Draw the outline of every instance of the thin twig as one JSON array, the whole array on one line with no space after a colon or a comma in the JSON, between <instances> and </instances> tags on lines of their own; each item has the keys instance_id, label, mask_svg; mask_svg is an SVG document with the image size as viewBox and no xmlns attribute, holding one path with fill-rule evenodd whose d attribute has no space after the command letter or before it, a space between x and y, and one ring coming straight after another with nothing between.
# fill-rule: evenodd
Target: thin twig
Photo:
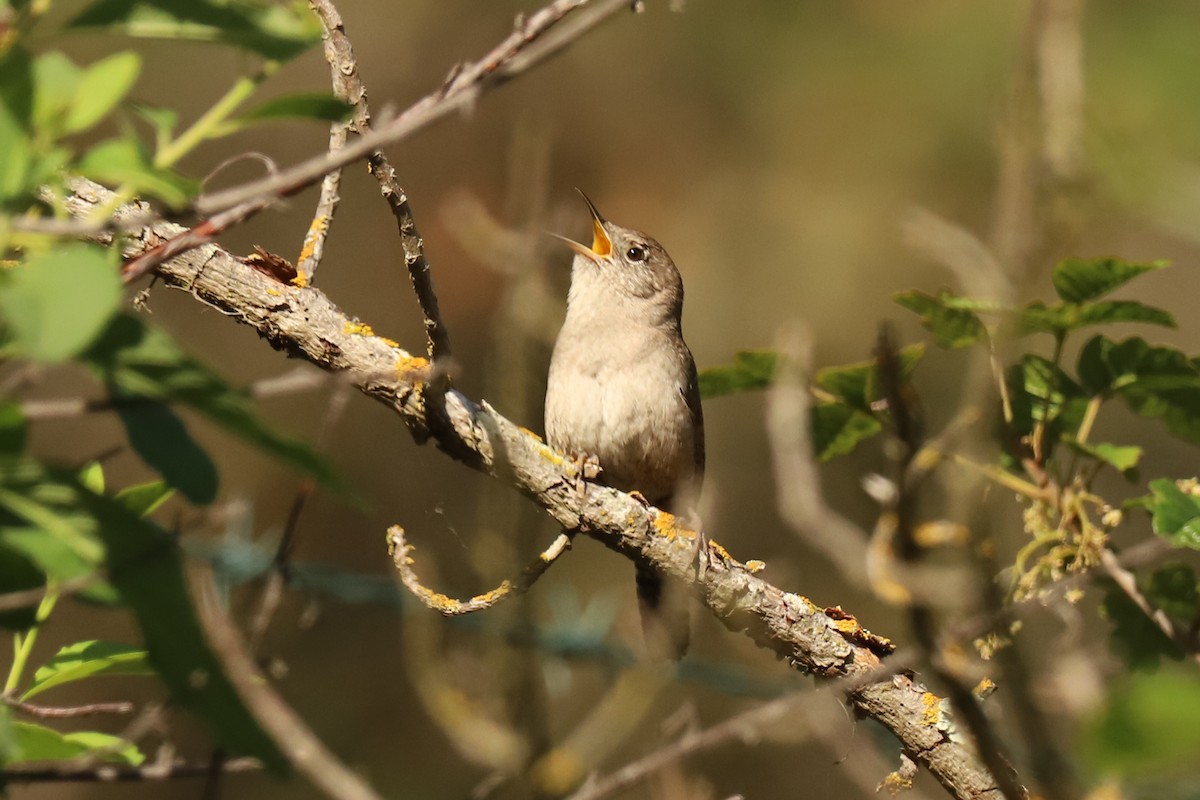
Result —
<instances>
[{"instance_id":1,"label":"thin twig","mask_svg":"<svg viewBox=\"0 0 1200 800\"><path fill-rule=\"evenodd\" d=\"M365 112L365 95L357 96L351 92L349 82L357 78L357 66L339 14L329 0L310 0L309 4L322 23L324 29L322 35L324 54L330 69L334 95L355 107L355 118L360 111ZM340 200L339 192L342 168L338 167L326 174L322 180L320 194L312 221L306 234L297 264L297 271L304 283L311 283L323 257L326 239ZM356 118L331 123L328 153L336 153L346 145L349 133L356 125Z\"/></svg>"},{"instance_id":2,"label":"thin twig","mask_svg":"<svg viewBox=\"0 0 1200 800\"><path fill-rule=\"evenodd\" d=\"M463 66L446 85L431 93L402 113L335 153L323 153L282 171L277 175L249 182L240 186L200 197L194 205L194 211L204 217L251 201L289 196L315 183L332 169L352 163L387 145L401 140L458 110L471 106L483 92L493 89L542 62L585 34L604 20L629 7L628 0L556 0L540 10L522 19L518 28L479 60ZM572 15L585 9L593 11L564 36L534 47Z\"/></svg>"},{"instance_id":3,"label":"thin twig","mask_svg":"<svg viewBox=\"0 0 1200 800\"><path fill-rule=\"evenodd\" d=\"M236 629L220 605L211 571L196 569L197 609L208 640L238 694L259 723L296 770L305 776L313 785L335 800L381 800L379 795L360 777L335 757L288 704L261 678Z\"/></svg>"},{"instance_id":4,"label":"thin twig","mask_svg":"<svg viewBox=\"0 0 1200 800\"><path fill-rule=\"evenodd\" d=\"M387 537L389 552L400 575L402 583L418 599L429 608L448 616L459 616L489 609L506 599L521 595L530 589L536 582L571 545L571 535L561 532L549 546L524 568L520 576L513 580L505 580L491 590L466 600L459 600L433 590L423 585L412 567L414 562L411 555L414 549L405 539L402 527L395 525L389 528Z\"/></svg>"},{"instance_id":5,"label":"thin twig","mask_svg":"<svg viewBox=\"0 0 1200 800\"><path fill-rule=\"evenodd\" d=\"M1122 564L1120 559L1105 547L1100 554L1100 562L1106 574L1162 633L1192 659L1200 663L1200 644L1186 632L1177 628L1172 620L1162 609L1157 607L1137 586L1136 576Z\"/></svg>"},{"instance_id":6,"label":"thin twig","mask_svg":"<svg viewBox=\"0 0 1200 800\"><path fill-rule=\"evenodd\" d=\"M67 719L106 714L123 715L132 713L134 707L131 702L108 702L94 703L76 706L44 706L22 701L12 697L0 696L0 700L10 707L19 712L30 716L45 719Z\"/></svg>"},{"instance_id":7,"label":"thin twig","mask_svg":"<svg viewBox=\"0 0 1200 800\"><path fill-rule=\"evenodd\" d=\"M810 413L811 405L810 393L804 382L811 373L813 343L809 334L797 326L780 333L778 350L782 357L767 399L766 410L778 505L781 515L797 535L816 549L837 567L842 577L852 584L860 586L865 585L866 532L830 508L822 497L820 480L812 452Z\"/></svg>"},{"instance_id":8,"label":"thin twig","mask_svg":"<svg viewBox=\"0 0 1200 800\"><path fill-rule=\"evenodd\" d=\"M109 765L81 766L65 762L54 766L30 768L17 766L7 768L0 772L0 778L9 783L134 782L150 782L186 778L203 778L210 774L213 766L209 763L181 763L140 767L130 767ZM224 761L221 765L221 772L231 774L262 771L262 764L253 758L240 758Z\"/></svg>"},{"instance_id":9,"label":"thin twig","mask_svg":"<svg viewBox=\"0 0 1200 800\"><path fill-rule=\"evenodd\" d=\"M145 398L120 396L97 399L89 399L81 397L29 400L21 403L22 414L27 421L50 421L80 417L89 414L136 407L156 402ZM337 379L327 373L321 372L308 367L299 367L280 375L255 381L244 388L246 393L257 400L298 393L321 387Z\"/></svg>"}]
</instances>

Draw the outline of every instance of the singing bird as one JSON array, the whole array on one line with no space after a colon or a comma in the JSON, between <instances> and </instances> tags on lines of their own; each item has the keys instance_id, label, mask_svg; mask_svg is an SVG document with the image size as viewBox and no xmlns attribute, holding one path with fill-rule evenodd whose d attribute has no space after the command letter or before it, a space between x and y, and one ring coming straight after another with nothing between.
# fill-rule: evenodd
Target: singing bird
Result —
<instances>
[{"instance_id":1,"label":"singing bird","mask_svg":"<svg viewBox=\"0 0 1200 800\"><path fill-rule=\"evenodd\" d=\"M663 247L646 234L605 221L588 197L580 192L592 215L593 241L590 247L560 236L575 252L565 320L555 343L550 367L545 406L545 428L550 446L578 456L595 457L601 469L600 480L616 489L639 493L652 505L675 514L687 514L698 493L705 465L703 419L695 362L682 336L681 323L684 290L680 273ZM664 576L647 564L637 564L637 587L647 651L654 659L679 659L687 651L690 635L689 603L684 589L664 583Z\"/></svg>"}]
</instances>

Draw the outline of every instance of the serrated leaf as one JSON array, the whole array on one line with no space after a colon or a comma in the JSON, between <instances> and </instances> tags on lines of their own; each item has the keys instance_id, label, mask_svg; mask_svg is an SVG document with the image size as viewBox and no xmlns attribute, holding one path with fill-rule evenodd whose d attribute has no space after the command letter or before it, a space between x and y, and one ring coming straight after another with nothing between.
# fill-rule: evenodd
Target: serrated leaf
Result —
<instances>
[{"instance_id":1,"label":"serrated leaf","mask_svg":"<svg viewBox=\"0 0 1200 800\"><path fill-rule=\"evenodd\" d=\"M1056 265L1052 273L1052 281L1056 291L1063 300L1070 303L1082 303L1105 295L1138 276L1168 266L1169 262L1163 260L1150 262L1133 263L1114 258L1085 259L1069 258Z\"/></svg>"},{"instance_id":2,"label":"serrated leaf","mask_svg":"<svg viewBox=\"0 0 1200 800\"><path fill-rule=\"evenodd\" d=\"M257 3L246 0L99 0L70 22L70 28L99 28L136 37L180 39L227 44L276 60L286 61L302 53L320 41L321 28L314 15L302 13L295 5Z\"/></svg>"},{"instance_id":3,"label":"serrated leaf","mask_svg":"<svg viewBox=\"0 0 1200 800\"><path fill-rule=\"evenodd\" d=\"M827 461L837 456L849 454L863 441L882 432L882 424L878 419L870 414L840 403L813 405L811 413L812 436L814 453L820 461Z\"/></svg>"},{"instance_id":4,"label":"serrated leaf","mask_svg":"<svg viewBox=\"0 0 1200 800\"><path fill-rule=\"evenodd\" d=\"M12 722L19 754L11 763L70 760L91 754L98 756L104 761L122 763L138 767L146 758L135 745L116 736L98 732L77 732L64 734L46 727L25 722Z\"/></svg>"},{"instance_id":5,"label":"serrated leaf","mask_svg":"<svg viewBox=\"0 0 1200 800\"><path fill-rule=\"evenodd\" d=\"M331 467L305 444L277 433L264 424L254 412L250 398L232 388L197 361L183 353L166 333L149 327L139 318L126 314L117 317L84 357L113 392L127 398L140 397L162 403L183 404L193 409L233 434L293 467L313 476L327 486L340 487L342 483Z\"/></svg>"},{"instance_id":6,"label":"serrated leaf","mask_svg":"<svg viewBox=\"0 0 1200 800\"><path fill-rule=\"evenodd\" d=\"M1103 710L1084 727L1081 738L1082 751L1086 760L1096 772L1106 775L1152 775L1196 768L1196 753L1200 751L1200 726L1195 723L1200 717L1200 676L1193 670L1178 670L1135 675L1113 687Z\"/></svg>"},{"instance_id":7,"label":"serrated leaf","mask_svg":"<svg viewBox=\"0 0 1200 800\"><path fill-rule=\"evenodd\" d=\"M142 648L120 643L97 640L89 640L62 647L53 657L36 671L33 682L22 696L22 700L27 700L53 687L95 676L132 675L153 675L154 671L149 662L146 650Z\"/></svg>"},{"instance_id":8,"label":"serrated leaf","mask_svg":"<svg viewBox=\"0 0 1200 800\"><path fill-rule=\"evenodd\" d=\"M1078 372L1088 390L1093 393L1120 396L1132 411L1144 417L1161 418L1174 436L1200 444L1200 371L1190 359L1177 349L1163 346L1152 346L1136 336L1118 343L1099 335L1088 342L1079 354Z\"/></svg>"},{"instance_id":9,"label":"serrated leaf","mask_svg":"<svg viewBox=\"0 0 1200 800\"><path fill-rule=\"evenodd\" d=\"M876 363L872 360L839 366L823 368L817 371L815 378L817 385L843 402L864 411L869 411L871 403L879 398ZM924 355L925 349L922 343L903 347L897 355L900 367L901 378L907 380Z\"/></svg>"},{"instance_id":10,"label":"serrated leaf","mask_svg":"<svg viewBox=\"0 0 1200 800\"><path fill-rule=\"evenodd\" d=\"M51 362L63 361L77 354L92 342L115 313L121 300L122 286L116 270L104 250L92 245L72 243L31 258L23 264L6 272L0 282L0 312L14 336L15 346L29 359Z\"/></svg>"},{"instance_id":11,"label":"serrated leaf","mask_svg":"<svg viewBox=\"0 0 1200 800\"><path fill-rule=\"evenodd\" d=\"M209 456L193 439L182 421L168 406L160 402L147 401L118 407L118 416L125 429L130 445L145 462L161 474L168 483L179 490L194 504L205 505L216 499L219 480L217 470Z\"/></svg>"},{"instance_id":12,"label":"serrated leaf","mask_svg":"<svg viewBox=\"0 0 1200 800\"><path fill-rule=\"evenodd\" d=\"M1105 301L1093 303L1063 303L1047 306L1039 301L1029 304L1016 313L1017 333L1023 335L1034 332L1042 332L1060 335L1091 325L1125 323L1140 323L1175 328L1177 323L1168 312L1134 301Z\"/></svg>"},{"instance_id":13,"label":"serrated leaf","mask_svg":"<svg viewBox=\"0 0 1200 800\"><path fill-rule=\"evenodd\" d=\"M1106 464L1123 473L1128 472L1135 469L1143 453L1142 447L1134 446L1121 446L1108 443L1081 443L1068 437L1064 437L1064 441L1074 450Z\"/></svg>"},{"instance_id":14,"label":"serrated leaf","mask_svg":"<svg viewBox=\"0 0 1200 800\"><path fill-rule=\"evenodd\" d=\"M303 92L285 95L267 101L237 118L232 124L238 128L271 121L294 119L308 119L322 121L338 121L346 119L354 107L330 93Z\"/></svg>"},{"instance_id":15,"label":"serrated leaf","mask_svg":"<svg viewBox=\"0 0 1200 800\"><path fill-rule=\"evenodd\" d=\"M78 168L83 175L101 183L116 184L127 184L139 193L151 196L160 200L171 208L181 208L198 192L199 183L183 177L169 169L155 167L139 142L130 135L105 141L88 150L79 161Z\"/></svg>"},{"instance_id":16,"label":"serrated leaf","mask_svg":"<svg viewBox=\"0 0 1200 800\"><path fill-rule=\"evenodd\" d=\"M701 396L704 400L736 393L767 388L773 378L777 361L777 353L768 350L737 351L732 364L708 368L700 371L698 377Z\"/></svg>"},{"instance_id":17,"label":"serrated leaf","mask_svg":"<svg viewBox=\"0 0 1200 800\"><path fill-rule=\"evenodd\" d=\"M65 132L74 133L86 130L104 118L125 96L135 83L141 69L141 58L136 52L124 51L109 56L94 63L83 73L73 97L65 123Z\"/></svg>"},{"instance_id":18,"label":"serrated leaf","mask_svg":"<svg viewBox=\"0 0 1200 800\"><path fill-rule=\"evenodd\" d=\"M961 307L963 299L943 289L938 298L916 290L899 294L894 297L895 302L920 316L924 327L931 332L940 347L955 349L970 346L986 336L986 329L975 312Z\"/></svg>"},{"instance_id":19,"label":"serrated leaf","mask_svg":"<svg viewBox=\"0 0 1200 800\"><path fill-rule=\"evenodd\" d=\"M1200 549L1200 497L1182 491L1174 481L1163 478L1151 481L1149 485L1152 493L1152 525L1155 533L1164 538L1176 546Z\"/></svg>"}]
</instances>

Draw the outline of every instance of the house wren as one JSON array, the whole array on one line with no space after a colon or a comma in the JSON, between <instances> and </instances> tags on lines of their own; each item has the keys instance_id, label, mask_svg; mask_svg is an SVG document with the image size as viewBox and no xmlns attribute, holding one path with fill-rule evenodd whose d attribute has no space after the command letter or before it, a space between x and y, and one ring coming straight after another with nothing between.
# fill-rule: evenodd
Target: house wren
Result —
<instances>
[{"instance_id":1,"label":"house wren","mask_svg":"<svg viewBox=\"0 0 1200 800\"><path fill-rule=\"evenodd\" d=\"M662 246L645 234L607 222L584 194L594 222L592 247L563 238L575 252L566 317L555 344L549 371L545 410L547 440L553 447L576 455L595 456L601 469L600 480L616 489L639 492L650 504L674 513L687 513L699 489L705 462L703 420L695 363L681 333L683 287L680 273ZM637 586L647 651L655 658L681 658L687 648L690 634L688 598L682 587L665 584L663 575L646 564L637 564Z\"/></svg>"}]
</instances>

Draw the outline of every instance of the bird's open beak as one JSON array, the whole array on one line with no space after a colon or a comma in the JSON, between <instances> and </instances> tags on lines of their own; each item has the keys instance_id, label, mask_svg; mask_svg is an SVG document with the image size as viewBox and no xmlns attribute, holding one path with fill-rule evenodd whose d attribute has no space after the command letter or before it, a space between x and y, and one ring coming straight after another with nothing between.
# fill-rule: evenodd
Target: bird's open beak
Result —
<instances>
[{"instance_id":1,"label":"bird's open beak","mask_svg":"<svg viewBox=\"0 0 1200 800\"><path fill-rule=\"evenodd\" d=\"M593 203L582 190L577 189L587 205L593 219L593 241L590 248L580 243L557 234L551 234L561 240L577 253L587 256L593 259L608 259L612 252L612 242L604 227L605 221Z\"/></svg>"}]
</instances>

